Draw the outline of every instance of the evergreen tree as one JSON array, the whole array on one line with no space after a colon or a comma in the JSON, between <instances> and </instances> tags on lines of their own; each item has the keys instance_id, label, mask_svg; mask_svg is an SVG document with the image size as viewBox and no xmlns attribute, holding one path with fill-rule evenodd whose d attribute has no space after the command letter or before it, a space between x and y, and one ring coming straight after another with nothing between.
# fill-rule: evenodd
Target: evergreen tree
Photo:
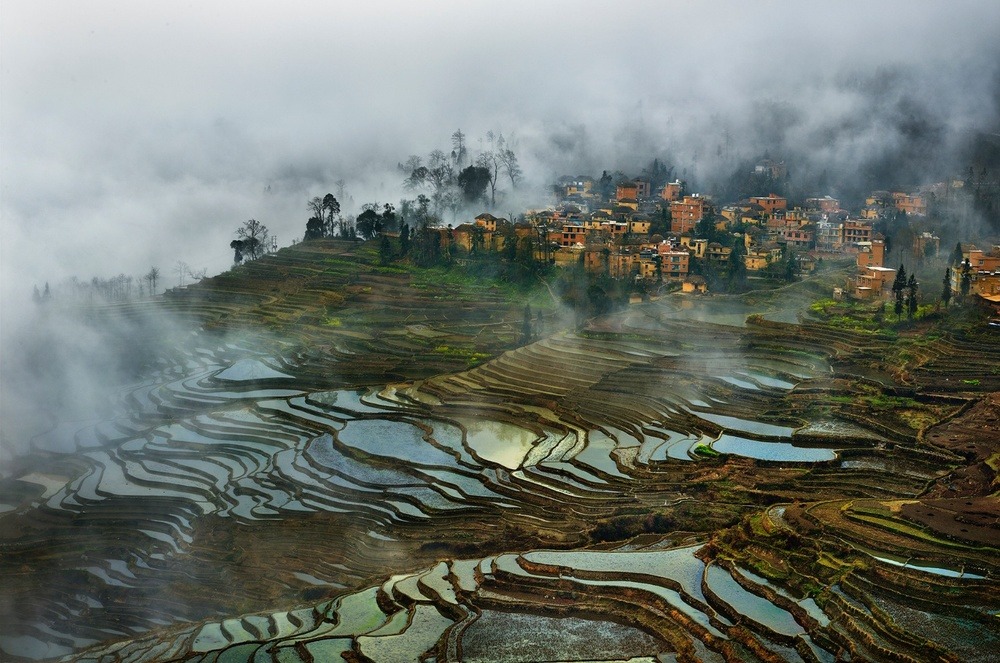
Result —
<instances>
[{"instance_id":1,"label":"evergreen tree","mask_svg":"<svg viewBox=\"0 0 1000 663\"><path fill-rule=\"evenodd\" d=\"M965 259L961 266L961 273L960 292L963 299L968 295L971 289L971 285L972 279L971 275L972 271L971 265L969 259Z\"/></svg>"},{"instance_id":2,"label":"evergreen tree","mask_svg":"<svg viewBox=\"0 0 1000 663\"><path fill-rule=\"evenodd\" d=\"M908 318L912 319L917 309L917 292L918 286L915 275L911 274L907 283L907 294L906 301Z\"/></svg>"},{"instance_id":3,"label":"evergreen tree","mask_svg":"<svg viewBox=\"0 0 1000 663\"><path fill-rule=\"evenodd\" d=\"M798 265L794 252L790 250L787 250L787 254L784 258L785 262L784 271L784 280L789 283L794 282L799 272Z\"/></svg>"},{"instance_id":4,"label":"evergreen tree","mask_svg":"<svg viewBox=\"0 0 1000 663\"><path fill-rule=\"evenodd\" d=\"M392 262L393 256L392 247L388 237L385 233L380 233L379 250L380 261L384 266Z\"/></svg>"},{"instance_id":5,"label":"evergreen tree","mask_svg":"<svg viewBox=\"0 0 1000 663\"><path fill-rule=\"evenodd\" d=\"M957 243L953 252L950 259L950 264L955 265L961 264L963 254L962 250L961 243Z\"/></svg>"},{"instance_id":6,"label":"evergreen tree","mask_svg":"<svg viewBox=\"0 0 1000 663\"><path fill-rule=\"evenodd\" d=\"M746 284L745 246L743 237L739 236L734 243L729 257L727 269L727 274L729 281L729 287L731 291L737 291L742 290Z\"/></svg>"},{"instance_id":7,"label":"evergreen tree","mask_svg":"<svg viewBox=\"0 0 1000 663\"><path fill-rule=\"evenodd\" d=\"M410 252L410 228L408 224L404 222L402 225L400 232L400 243L402 256L405 256Z\"/></svg>"},{"instance_id":8,"label":"evergreen tree","mask_svg":"<svg viewBox=\"0 0 1000 663\"><path fill-rule=\"evenodd\" d=\"M898 320L900 319L904 304L904 292L907 286L906 274L905 267L901 264L892 286L892 291L895 299L894 310Z\"/></svg>"},{"instance_id":9,"label":"evergreen tree","mask_svg":"<svg viewBox=\"0 0 1000 663\"><path fill-rule=\"evenodd\" d=\"M950 268L946 268L945 275L943 281L943 288L941 298L946 308L947 308L952 295L951 280L951 272Z\"/></svg>"}]
</instances>

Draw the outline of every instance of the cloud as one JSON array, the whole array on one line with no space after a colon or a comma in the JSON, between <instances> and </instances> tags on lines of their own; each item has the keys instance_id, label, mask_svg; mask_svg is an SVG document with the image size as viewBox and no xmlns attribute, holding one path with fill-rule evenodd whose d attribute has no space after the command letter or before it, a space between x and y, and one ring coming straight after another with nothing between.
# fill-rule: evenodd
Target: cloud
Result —
<instances>
[{"instance_id":1,"label":"cloud","mask_svg":"<svg viewBox=\"0 0 1000 663\"><path fill-rule=\"evenodd\" d=\"M146 6L117 2L64 3L15 0L4 5L0 78L1 272L4 315L15 319L35 283L170 268L178 259L213 273L228 267L231 234L246 218L258 218L286 244L304 230L306 198L330 191L343 178L357 206L369 200L395 201L403 194L395 164L410 155L448 147L450 132L462 127L474 154L488 128L516 135L529 188L523 202L544 196L548 181L560 174L619 169L633 172L658 155L706 187L740 158L778 150L802 176L825 170L850 174L842 187L856 190L867 169L899 167L904 181L948 169L954 139L971 129L997 130L998 51L993 28L1000 16L995 2L931 3L682 3L436 3L434 10L403 2L325 3L218 2Z\"/></svg>"}]
</instances>

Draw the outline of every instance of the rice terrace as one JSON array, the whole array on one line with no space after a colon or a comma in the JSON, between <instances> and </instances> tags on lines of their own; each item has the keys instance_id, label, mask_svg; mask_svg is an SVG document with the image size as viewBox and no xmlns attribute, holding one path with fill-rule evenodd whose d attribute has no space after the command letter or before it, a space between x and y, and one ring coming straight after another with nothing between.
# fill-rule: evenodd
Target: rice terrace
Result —
<instances>
[{"instance_id":1,"label":"rice terrace","mask_svg":"<svg viewBox=\"0 0 1000 663\"><path fill-rule=\"evenodd\" d=\"M87 324L149 337L149 347L133 348L141 369L97 421L63 421L35 440L0 486L0 573L16 608L0 626L4 660L265 662L332 661L989 661L1000 646L1000 507L996 501L1000 438L1000 338L973 311L895 331L855 328L812 306L839 277L836 265L782 288L731 295L666 294L580 318L563 306L549 282L522 287L465 270L380 263L375 242L320 240L300 243L159 298L89 308Z\"/></svg>"}]
</instances>

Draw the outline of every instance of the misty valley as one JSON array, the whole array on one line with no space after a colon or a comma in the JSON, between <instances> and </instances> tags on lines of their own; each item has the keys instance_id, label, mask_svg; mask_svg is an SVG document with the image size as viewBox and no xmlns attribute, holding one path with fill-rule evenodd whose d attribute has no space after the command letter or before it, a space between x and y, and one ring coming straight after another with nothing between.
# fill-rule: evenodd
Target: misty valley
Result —
<instances>
[{"instance_id":1,"label":"misty valley","mask_svg":"<svg viewBox=\"0 0 1000 663\"><path fill-rule=\"evenodd\" d=\"M780 0L504 2L164 2L0 0L0 663L991 663L1000 659L1000 7L999 0L839 2Z\"/></svg>"},{"instance_id":2,"label":"misty valley","mask_svg":"<svg viewBox=\"0 0 1000 663\"><path fill-rule=\"evenodd\" d=\"M387 265L378 258L377 242L319 239L293 245L164 296L72 310L41 307L39 326L65 325L114 345L121 363L106 385L89 384L101 405L85 419L40 402L34 433L0 479L1 658L5 660L130 661L988 661L1000 644L996 472L1000 437L1000 338L975 314L942 332L907 335L835 325L812 305L853 267L845 264L778 287L731 295L659 294L582 317L541 282L525 286L473 274L468 269Z\"/></svg>"}]
</instances>

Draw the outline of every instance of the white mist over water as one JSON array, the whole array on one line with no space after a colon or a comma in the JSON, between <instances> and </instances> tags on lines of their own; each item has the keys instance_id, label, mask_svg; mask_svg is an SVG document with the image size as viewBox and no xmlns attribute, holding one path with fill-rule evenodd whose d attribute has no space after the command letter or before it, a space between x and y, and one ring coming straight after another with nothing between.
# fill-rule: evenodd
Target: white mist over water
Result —
<instances>
[{"instance_id":1,"label":"white mist over water","mask_svg":"<svg viewBox=\"0 0 1000 663\"><path fill-rule=\"evenodd\" d=\"M7 408L46 385L16 369L49 332L38 333L31 287L161 269L160 288L177 285L177 261L214 275L230 266L233 231L249 217L265 223L283 246L303 235L308 198L345 186L344 212L355 214L364 202L397 202L405 193L397 163L438 148L449 150L452 131L463 129L474 157L489 129L514 137L527 184L498 205L501 215L547 201L547 185L558 175L620 170L634 174L656 156L669 161L677 174L703 185L769 150L803 176L827 169L833 196L838 187L857 189L866 164L904 164L900 178L956 172L952 148L972 130L997 131L997 4L986 0L959 3L697 3L505 3L488 7L448 1L429 10L403 2L297 4L290 9L263 2L210 2L188 7L14 0L3 3L0 41L0 394ZM51 331L54 355L96 358L85 333L71 328ZM96 367L69 361L58 382L67 393L87 394Z\"/></svg>"}]
</instances>

